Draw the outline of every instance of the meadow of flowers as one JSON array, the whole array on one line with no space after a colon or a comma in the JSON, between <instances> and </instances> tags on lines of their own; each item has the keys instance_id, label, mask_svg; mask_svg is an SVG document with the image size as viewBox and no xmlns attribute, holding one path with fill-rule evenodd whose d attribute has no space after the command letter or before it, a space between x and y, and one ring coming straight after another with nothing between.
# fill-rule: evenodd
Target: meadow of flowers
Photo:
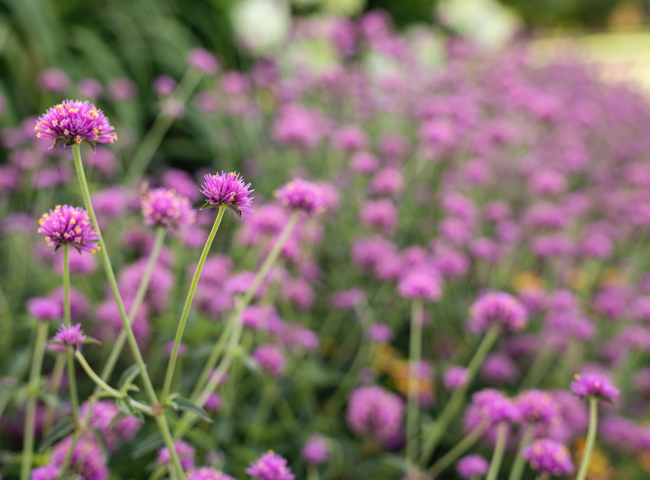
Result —
<instances>
[{"instance_id":1,"label":"meadow of flowers","mask_svg":"<svg viewBox=\"0 0 650 480\"><path fill-rule=\"evenodd\" d=\"M131 103L138 90L126 77L107 85L50 68L37 79L50 105L0 134L5 161L0 166L0 475L6 479L332 480L339 479L642 479L650 476L650 366L650 263L646 228L650 227L650 105L632 86L604 83L596 70L570 55L539 65L524 44L488 56L456 37L443 40L427 26L399 34L385 13L375 10L354 21L337 18L295 20L290 49L259 59L247 72L229 71L212 53L198 48L187 53L188 70L182 78L161 75L151 86L159 114L141 139L129 125L112 122L110 113ZM198 169L166 166L162 145L171 126L180 124L206 140L214 159Z\"/></svg>"}]
</instances>

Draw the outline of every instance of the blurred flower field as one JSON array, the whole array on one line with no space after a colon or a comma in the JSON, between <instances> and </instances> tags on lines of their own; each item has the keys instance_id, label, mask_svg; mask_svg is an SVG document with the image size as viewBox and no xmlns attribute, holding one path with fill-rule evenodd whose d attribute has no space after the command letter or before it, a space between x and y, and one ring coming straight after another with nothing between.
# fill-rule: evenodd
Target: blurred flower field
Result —
<instances>
[{"instance_id":1,"label":"blurred flower field","mask_svg":"<svg viewBox=\"0 0 650 480\"><path fill-rule=\"evenodd\" d=\"M547 44L512 41L485 49L466 38L425 25L400 31L386 12L375 9L353 20L335 16L291 18L287 11L241 10L231 19L235 33L220 46L236 59L202 47L151 34L152 48L175 52L129 72L119 70L89 32L74 30L80 58L49 65L23 86L17 62L6 76L0 103L0 474L3 479L343 480L350 479L521 479L634 480L650 476L650 264L647 229L650 225L650 106L643 88L564 47L549 57ZM93 45L104 74L90 73ZM251 22L264 30L237 28Z\"/></svg>"}]
</instances>

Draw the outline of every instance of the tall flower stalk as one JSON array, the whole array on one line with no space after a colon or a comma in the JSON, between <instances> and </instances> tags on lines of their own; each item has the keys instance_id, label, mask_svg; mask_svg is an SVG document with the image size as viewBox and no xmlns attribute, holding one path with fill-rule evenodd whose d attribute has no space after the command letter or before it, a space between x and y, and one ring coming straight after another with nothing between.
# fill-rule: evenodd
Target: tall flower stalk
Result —
<instances>
[{"instance_id":1,"label":"tall flower stalk","mask_svg":"<svg viewBox=\"0 0 650 480\"><path fill-rule=\"evenodd\" d=\"M500 422L497 427L497 438L491 461L489 470L486 477L486 480L497 480L504 454L507 440L508 428L508 424L505 422Z\"/></svg>"},{"instance_id":2,"label":"tall flower stalk","mask_svg":"<svg viewBox=\"0 0 650 480\"><path fill-rule=\"evenodd\" d=\"M406 451L409 472L414 468L417 461L417 457L419 438L418 423L419 425L419 398L418 394L420 379L417 371L421 360L422 338L422 315L423 309L421 301L414 301L412 304L410 334L408 390L407 416L406 419L406 438L407 442Z\"/></svg>"}]
</instances>

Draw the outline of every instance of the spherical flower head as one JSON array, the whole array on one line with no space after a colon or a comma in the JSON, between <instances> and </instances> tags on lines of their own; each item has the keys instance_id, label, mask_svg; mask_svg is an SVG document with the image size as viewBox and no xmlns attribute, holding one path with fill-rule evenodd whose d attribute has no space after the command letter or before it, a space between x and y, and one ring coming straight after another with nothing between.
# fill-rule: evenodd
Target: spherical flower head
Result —
<instances>
[{"instance_id":1,"label":"spherical flower head","mask_svg":"<svg viewBox=\"0 0 650 480\"><path fill-rule=\"evenodd\" d=\"M199 48L190 50L187 56L187 61L189 65L207 75L213 76L218 72L219 68L218 62L215 56L205 49Z\"/></svg>"},{"instance_id":2,"label":"spherical flower head","mask_svg":"<svg viewBox=\"0 0 650 480\"><path fill-rule=\"evenodd\" d=\"M541 425L550 425L558 419L559 413L556 403L549 394L539 390L529 390L521 393L515 398L515 402L520 412L522 422L530 424Z\"/></svg>"},{"instance_id":3,"label":"spherical flower head","mask_svg":"<svg viewBox=\"0 0 650 480\"><path fill-rule=\"evenodd\" d=\"M519 410L514 402L508 398L500 391L493 389L485 389L475 393L472 397L472 403L479 408L480 414L483 419L488 421L492 424L503 422L511 422L519 420L520 416Z\"/></svg>"},{"instance_id":4,"label":"spherical flower head","mask_svg":"<svg viewBox=\"0 0 650 480\"><path fill-rule=\"evenodd\" d=\"M58 68L50 68L41 72L38 77L38 85L42 91L61 94L66 92L70 85L70 81L68 75Z\"/></svg>"},{"instance_id":5,"label":"spherical flower head","mask_svg":"<svg viewBox=\"0 0 650 480\"><path fill-rule=\"evenodd\" d=\"M575 374L575 379L570 385L572 392L580 398L587 398L591 397L610 402L614 402L618 397L620 392L612 383L608 378L602 375L594 373Z\"/></svg>"},{"instance_id":6,"label":"spherical flower head","mask_svg":"<svg viewBox=\"0 0 650 480\"><path fill-rule=\"evenodd\" d=\"M400 429L404 413L404 404L401 398L379 386L366 386L358 388L351 393L348 402L348 408L346 416L347 422L351 430L358 435L365 436L377 436L383 441L387 441Z\"/></svg>"},{"instance_id":7,"label":"spherical flower head","mask_svg":"<svg viewBox=\"0 0 650 480\"><path fill-rule=\"evenodd\" d=\"M110 124L103 112L88 101L82 102L78 100L65 100L64 102L53 107L40 117L35 127L37 138L54 138L53 148L59 145L69 146L75 143L79 144L83 142L87 143L94 149L96 143L112 143L117 140L117 136L113 132L114 128Z\"/></svg>"},{"instance_id":8,"label":"spherical flower head","mask_svg":"<svg viewBox=\"0 0 650 480\"><path fill-rule=\"evenodd\" d=\"M475 478L484 476L487 472L489 467L489 464L486 459L479 455L473 454L461 458L457 464L456 469L460 477L466 480L471 480Z\"/></svg>"},{"instance_id":9,"label":"spherical flower head","mask_svg":"<svg viewBox=\"0 0 650 480\"><path fill-rule=\"evenodd\" d=\"M432 269L419 268L410 272L400 279L397 288L399 295L410 300L419 300L438 301L442 295L442 282L437 272Z\"/></svg>"},{"instance_id":10,"label":"spherical flower head","mask_svg":"<svg viewBox=\"0 0 650 480\"><path fill-rule=\"evenodd\" d=\"M42 297L35 297L28 300L27 305L27 310L30 315L40 321L44 321L60 319L62 318L62 310L59 303L50 299Z\"/></svg>"},{"instance_id":11,"label":"spherical flower head","mask_svg":"<svg viewBox=\"0 0 650 480\"><path fill-rule=\"evenodd\" d=\"M487 331L492 325L500 325L507 330L516 331L523 329L528 322L527 311L521 302L511 295L503 292L489 292L474 302L470 309L471 316L468 327L472 332L481 333Z\"/></svg>"},{"instance_id":12,"label":"spherical flower head","mask_svg":"<svg viewBox=\"0 0 650 480\"><path fill-rule=\"evenodd\" d=\"M486 356L481 367L481 377L487 382L493 384L502 384L513 383L519 375L519 370L516 362L506 354L495 352Z\"/></svg>"},{"instance_id":13,"label":"spherical flower head","mask_svg":"<svg viewBox=\"0 0 650 480\"><path fill-rule=\"evenodd\" d=\"M89 98L87 99L92 100L96 100L101 96L103 92L103 88L100 82L94 79L90 78L82 78L77 85L77 90L81 97Z\"/></svg>"},{"instance_id":14,"label":"spherical flower head","mask_svg":"<svg viewBox=\"0 0 650 480\"><path fill-rule=\"evenodd\" d=\"M529 446L523 450L522 455L530 464L532 468L542 474L557 476L568 475L574 471L574 467L569 450L563 445L552 440L546 439L541 439L535 441Z\"/></svg>"},{"instance_id":15,"label":"spherical flower head","mask_svg":"<svg viewBox=\"0 0 650 480\"><path fill-rule=\"evenodd\" d=\"M195 464L194 465L195 450L192 446L181 440L177 440L174 444L175 449L179 457L181 465L184 470L190 470L194 468ZM158 450L157 463L160 465L165 465L171 462L171 455L168 447L164 447Z\"/></svg>"},{"instance_id":16,"label":"spherical flower head","mask_svg":"<svg viewBox=\"0 0 650 480\"><path fill-rule=\"evenodd\" d=\"M393 332L392 328L388 325L384 323L376 323L369 326L366 332L366 337L371 341L377 343L388 343L392 340L393 336Z\"/></svg>"},{"instance_id":17,"label":"spherical flower head","mask_svg":"<svg viewBox=\"0 0 650 480\"><path fill-rule=\"evenodd\" d=\"M205 181L201 188L201 192L206 198L206 202L201 208L201 210L223 206L225 206L232 210L240 217L242 213L254 213L251 207L253 198L248 196L254 191L250 189L251 184L246 184L240 174L234 172L226 173L222 172L221 174L209 175L205 175Z\"/></svg>"},{"instance_id":18,"label":"spherical flower head","mask_svg":"<svg viewBox=\"0 0 650 480\"><path fill-rule=\"evenodd\" d=\"M97 443L92 436L82 436L76 443L72 454L69 458L68 471L78 474L79 478L86 480L107 480L109 476L108 470L106 466L106 459L102 449ZM68 459L68 454L73 444L73 437L69 436L55 446L52 450L50 464L58 468Z\"/></svg>"},{"instance_id":19,"label":"spherical flower head","mask_svg":"<svg viewBox=\"0 0 650 480\"><path fill-rule=\"evenodd\" d=\"M53 465L46 465L35 469L31 473L31 480L57 480L60 469Z\"/></svg>"},{"instance_id":20,"label":"spherical flower head","mask_svg":"<svg viewBox=\"0 0 650 480\"><path fill-rule=\"evenodd\" d=\"M177 84L175 80L171 77L167 75L163 75L156 78L152 84L152 89L156 94L161 95L167 95L172 94L175 89Z\"/></svg>"},{"instance_id":21,"label":"spherical flower head","mask_svg":"<svg viewBox=\"0 0 650 480\"><path fill-rule=\"evenodd\" d=\"M272 451L270 451L263 455L256 461L250 464L245 473L260 480L294 480L295 476L291 473L291 468L287 466L287 460Z\"/></svg>"},{"instance_id":22,"label":"spherical flower head","mask_svg":"<svg viewBox=\"0 0 650 480\"><path fill-rule=\"evenodd\" d=\"M313 435L308 441L303 448L301 455L304 460L308 463L315 464L321 464L327 461L329 454L326 438L321 435Z\"/></svg>"},{"instance_id":23,"label":"spherical flower head","mask_svg":"<svg viewBox=\"0 0 650 480\"><path fill-rule=\"evenodd\" d=\"M222 406L222 399L218 394L214 392L210 392L210 393L206 400L204 404L204 408L209 411L214 412L219 411Z\"/></svg>"},{"instance_id":24,"label":"spherical flower head","mask_svg":"<svg viewBox=\"0 0 650 480\"><path fill-rule=\"evenodd\" d=\"M178 194L174 189L157 188L150 191L141 198L141 212L144 218L145 224L151 226L160 226L172 228L184 228L193 224L196 218L196 214L188 198Z\"/></svg>"},{"instance_id":25,"label":"spherical flower head","mask_svg":"<svg viewBox=\"0 0 650 480\"><path fill-rule=\"evenodd\" d=\"M186 480L235 480L234 478L222 472L212 468L208 467L202 467L195 470L191 470L187 475Z\"/></svg>"},{"instance_id":26,"label":"spherical flower head","mask_svg":"<svg viewBox=\"0 0 650 480\"><path fill-rule=\"evenodd\" d=\"M252 354L252 358L256 361L260 368L272 376L277 378L282 376L286 367L286 363L284 355L280 348L273 344L267 344L256 348Z\"/></svg>"},{"instance_id":27,"label":"spherical flower head","mask_svg":"<svg viewBox=\"0 0 650 480\"><path fill-rule=\"evenodd\" d=\"M99 235L95 229L86 211L80 207L73 207L66 205L57 205L54 210L44 214L39 221L38 233L44 234L47 244L57 249L62 246L69 245L75 248L78 252L84 251L95 253L98 248Z\"/></svg>"},{"instance_id":28,"label":"spherical flower head","mask_svg":"<svg viewBox=\"0 0 650 480\"><path fill-rule=\"evenodd\" d=\"M81 325L79 324L69 326L62 324L59 330L55 335L53 339L54 341L64 345L72 347L73 349L77 349L87 338L83 333L81 329Z\"/></svg>"},{"instance_id":29,"label":"spherical flower head","mask_svg":"<svg viewBox=\"0 0 650 480\"><path fill-rule=\"evenodd\" d=\"M302 210L308 213L319 213L325 210L325 205L323 195L321 190L318 186L303 179L294 179L279 189L274 192L274 196L285 206L295 210Z\"/></svg>"},{"instance_id":30,"label":"spherical flower head","mask_svg":"<svg viewBox=\"0 0 650 480\"><path fill-rule=\"evenodd\" d=\"M451 366L443 375L443 383L446 389L451 392L463 387L466 385L469 379L469 374L468 370L464 367L460 366Z\"/></svg>"}]
</instances>

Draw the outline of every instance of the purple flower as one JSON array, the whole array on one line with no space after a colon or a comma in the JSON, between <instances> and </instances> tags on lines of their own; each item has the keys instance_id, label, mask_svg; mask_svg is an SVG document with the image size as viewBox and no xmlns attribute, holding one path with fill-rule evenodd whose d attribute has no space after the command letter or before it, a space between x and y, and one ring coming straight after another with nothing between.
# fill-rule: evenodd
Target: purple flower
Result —
<instances>
[{"instance_id":1,"label":"purple flower","mask_svg":"<svg viewBox=\"0 0 650 480\"><path fill-rule=\"evenodd\" d=\"M67 346L77 349L86 339L86 337L81 329L81 325L79 324L68 326L62 324L59 330L53 338L53 340Z\"/></svg>"},{"instance_id":2,"label":"purple flower","mask_svg":"<svg viewBox=\"0 0 650 480\"><path fill-rule=\"evenodd\" d=\"M291 473L291 468L287 466L287 460L272 451L270 451L263 455L256 461L250 464L245 473L260 480L294 480L295 476Z\"/></svg>"},{"instance_id":3,"label":"purple flower","mask_svg":"<svg viewBox=\"0 0 650 480\"><path fill-rule=\"evenodd\" d=\"M112 133L114 129L103 112L88 101L82 102L78 100L65 100L64 102L53 107L40 117L35 127L37 137L54 139L53 147L63 144L69 146L75 143L87 142L93 149L96 143L112 143L117 140L116 134Z\"/></svg>"},{"instance_id":4,"label":"purple flower","mask_svg":"<svg viewBox=\"0 0 650 480\"><path fill-rule=\"evenodd\" d=\"M401 192L404 187L404 179L402 174L398 169L392 168L386 168L377 172L372 178L369 189L371 194L378 195L382 195L395 196Z\"/></svg>"},{"instance_id":5,"label":"purple flower","mask_svg":"<svg viewBox=\"0 0 650 480\"><path fill-rule=\"evenodd\" d=\"M494 389L484 389L473 394L472 399L472 405L478 408L482 418L493 424L501 422L513 422L519 420L520 416L520 412L515 403L501 392Z\"/></svg>"},{"instance_id":6,"label":"purple flower","mask_svg":"<svg viewBox=\"0 0 650 480\"><path fill-rule=\"evenodd\" d=\"M282 376L286 367L286 363L284 355L280 348L273 344L267 344L258 347L254 350L251 356L260 367L263 370L272 376L277 378Z\"/></svg>"},{"instance_id":7,"label":"purple flower","mask_svg":"<svg viewBox=\"0 0 650 480\"><path fill-rule=\"evenodd\" d=\"M53 465L46 465L35 469L31 473L31 480L57 480L60 468Z\"/></svg>"},{"instance_id":8,"label":"purple flower","mask_svg":"<svg viewBox=\"0 0 650 480\"><path fill-rule=\"evenodd\" d=\"M190 470L194 468L195 464L194 465L195 450L191 445L181 440L177 440L174 444L175 449L179 457L181 465L184 470ZM158 450L157 463L160 465L165 465L171 462L171 455L168 447L164 447Z\"/></svg>"},{"instance_id":9,"label":"purple flower","mask_svg":"<svg viewBox=\"0 0 650 480\"><path fill-rule=\"evenodd\" d=\"M155 93L163 96L171 94L175 89L177 84L175 80L171 77L167 75L163 75L156 78L153 83L152 88Z\"/></svg>"},{"instance_id":10,"label":"purple flower","mask_svg":"<svg viewBox=\"0 0 650 480\"><path fill-rule=\"evenodd\" d=\"M361 223L366 226L375 228L382 231L389 233L393 231L397 225L398 217L398 212L396 207L392 201L387 199L380 199L378 200L370 201L363 206L359 216Z\"/></svg>"},{"instance_id":11,"label":"purple flower","mask_svg":"<svg viewBox=\"0 0 650 480\"><path fill-rule=\"evenodd\" d=\"M374 172L378 168L379 164L379 160L375 156L368 152L359 152L354 155L350 161L350 168L355 172L361 174L368 174Z\"/></svg>"},{"instance_id":12,"label":"purple flower","mask_svg":"<svg viewBox=\"0 0 650 480\"><path fill-rule=\"evenodd\" d=\"M360 303L364 301L365 297L365 293L363 289L359 288L353 288L353 289L342 291L336 292L331 296L331 300L334 308L345 311L346 310L350 310Z\"/></svg>"},{"instance_id":13,"label":"purple flower","mask_svg":"<svg viewBox=\"0 0 650 480\"><path fill-rule=\"evenodd\" d=\"M519 370L516 362L515 362L507 355L500 353L490 353L485 359L481 367L481 377L487 382L497 384L511 383L515 381L519 375Z\"/></svg>"},{"instance_id":14,"label":"purple flower","mask_svg":"<svg viewBox=\"0 0 650 480\"><path fill-rule=\"evenodd\" d=\"M98 248L97 244L99 239L99 234L96 232L87 212L80 207L73 207L66 205L57 205L54 210L44 214L39 221L39 227L38 232L44 235L48 244L56 249L66 245L71 245L81 253L81 250L95 253Z\"/></svg>"},{"instance_id":15,"label":"purple flower","mask_svg":"<svg viewBox=\"0 0 650 480\"><path fill-rule=\"evenodd\" d=\"M367 386L358 388L352 392L348 400L348 407L346 419L351 430L358 435L365 436L376 436L383 441L389 440L394 434L400 430L404 413L404 404L401 398L379 386Z\"/></svg>"},{"instance_id":16,"label":"purple flower","mask_svg":"<svg viewBox=\"0 0 650 480\"><path fill-rule=\"evenodd\" d=\"M392 340L393 336L393 332L392 328L388 325L384 323L376 323L369 326L366 332L366 336L370 341L378 343L388 343Z\"/></svg>"},{"instance_id":17,"label":"purple flower","mask_svg":"<svg viewBox=\"0 0 650 480\"><path fill-rule=\"evenodd\" d=\"M329 451L326 439L321 435L316 434L311 437L305 445L301 453L302 458L308 463L319 464L326 462L329 456Z\"/></svg>"},{"instance_id":18,"label":"purple flower","mask_svg":"<svg viewBox=\"0 0 650 480\"><path fill-rule=\"evenodd\" d=\"M187 56L187 63L192 67L200 71L206 75L213 76L218 72L219 68L218 62L215 56L205 49L199 48L190 50Z\"/></svg>"},{"instance_id":19,"label":"purple flower","mask_svg":"<svg viewBox=\"0 0 650 480\"><path fill-rule=\"evenodd\" d=\"M274 196L285 206L295 210L303 210L309 213L321 213L325 208L324 200L322 192L320 188L314 184L302 179L294 179L279 189L274 192Z\"/></svg>"},{"instance_id":20,"label":"purple flower","mask_svg":"<svg viewBox=\"0 0 650 480\"><path fill-rule=\"evenodd\" d=\"M456 390L465 386L469 380L469 374L468 370L464 367L460 366L451 366L443 375L443 383L445 387L448 391L452 392Z\"/></svg>"},{"instance_id":21,"label":"purple flower","mask_svg":"<svg viewBox=\"0 0 650 480\"><path fill-rule=\"evenodd\" d=\"M571 459L571 455L568 449L563 445L552 440L546 439L541 439L535 441L529 446L523 450L522 455L530 464L532 468L541 474L545 474L559 476L571 474L574 470L574 466Z\"/></svg>"},{"instance_id":22,"label":"purple flower","mask_svg":"<svg viewBox=\"0 0 650 480\"><path fill-rule=\"evenodd\" d=\"M193 209L188 198L177 194L174 189L157 188L150 191L141 198L141 211L146 225L155 226L161 226L173 228L184 228L193 224L196 217L196 213Z\"/></svg>"},{"instance_id":23,"label":"purple flower","mask_svg":"<svg viewBox=\"0 0 650 480\"><path fill-rule=\"evenodd\" d=\"M222 472L209 467L201 467L201 468L188 472L187 475L186 480L235 480L234 478Z\"/></svg>"},{"instance_id":24,"label":"purple flower","mask_svg":"<svg viewBox=\"0 0 650 480\"><path fill-rule=\"evenodd\" d=\"M42 91L59 94L64 93L67 91L70 85L70 81L68 75L60 69L54 68L50 68L41 72L38 77L38 85Z\"/></svg>"},{"instance_id":25,"label":"purple flower","mask_svg":"<svg viewBox=\"0 0 650 480\"><path fill-rule=\"evenodd\" d=\"M117 102L130 100L136 97L138 93L138 87L133 81L122 76L121 78L117 78L111 81L108 86L109 95L111 99Z\"/></svg>"},{"instance_id":26,"label":"purple flower","mask_svg":"<svg viewBox=\"0 0 650 480\"><path fill-rule=\"evenodd\" d=\"M481 477L487 473L489 466L489 464L486 459L479 455L474 454L472 455L468 455L460 459L456 467L459 476L466 480L470 480Z\"/></svg>"},{"instance_id":27,"label":"purple flower","mask_svg":"<svg viewBox=\"0 0 650 480\"><path fill-rule=\"evenodd\" d=\"M398 293L403 297L410 300L419 300L438 301L442 295L442 282L436 271L430 268L419 268L410 272L400 280L397 286Z\"/></svg>"},{"instance_id":28,"label":"purple flower","mask_svg":"<svg viewBox=\"0 0 650 480\"><path fill-rule=\"evenodd\" d=\"M117 450L120 441L129 442L141 428L142 423L132 416L128 416L115 421L120 412L119 408L112 401L101 400L93 403L87 402L82 405L80 409L80 418L86 418L90 408L92 408L92 415L89 419L89 426L101 433L110 451Z\"/></svg>"},{"instance_id":29,"label":"purple flower","mask_svg":"<svg viewBox=\"0 0 650 480\"><path fill-rule=\"evenodd\" d=\"M101 447L90 437L82 436L77 442L70 459L68 471L76 473L85 480L107 480L110 475L106 466L106 459ZM67 457L73 443L73 437L69 436L55 446L52 451L50 465L60 468Z\"/></svg>"},{"instance_id":30,"label":"purple flower","mask_svg":"<svg viewBox=\"0 0 650 480\"><path fill-rule=\"evenodd\" d=\"M255 190L250 190L251 183L246 185L241 175L234 172L226 173L223 172L219 175L205 175L205 181L200 191L206 198L206 202L200 210L217 207L225 206L231 209L240 217L242 213L254 213L251 207L253 198L248 196Z\"/></svg>"},{"instance_id":31,"label":"purple flower","mask_svg":"<svg viewBox=\"0 0 650 480\"><path fill-rule=\"evenodd\" d=\"M515 398L515 402L521 414L521 421L525 423L532 424L549 426L557 420L559 415L558 409L556 403L550 395L539 390L529 390L521 393Z\"/></svg>"},{"instance_id":32,"label":"purple flower","mask_svg":"<svg viewBox=\"0 0 650 480\"><path fill-rule=\"evenodd\" d=\"M28 300L27 305L27 310L29 314L38 320L44 321L61 319L63 312L59 303L50 299L42 297L35 297Z\"/></svg>"},{"instance_id":33,"label":"purple flower","mask_svg":"<svg viewBox=\"0 0 650 480\"><path fill-rule=\"evenodd\" d=\"M81 79L77 85L77 90L80 96L88 99L92 101L96 101L103 93L103 88L101 84L97 80L90 78Z\"/></svg>"},{"instance_id":34,"label":"purple flower","mask_svg":"<svg viewBox=\"0 0 650 480\"><path fill-rule=\"evenodd\" d=\"M481 333L487 331L492 325L499 325L508 330L515 331L523 329L528 321L526 308L515 297L503 292L489 292L474 302L470 309L470 313L471 317L468 323L468 327L472 332Z\"/></svg>"},{"instance_id":35,"label":"purple flower","mask_svg":"<svg viewBox=\"0 0 650 480\"><path fill-rule=\"evenodd\" d=\"M620 392L612 383L608 378L602 375L594 373L575 374L575 379L571 384L571 391L580 398L594 397L600 400L612 402L618 398Z\"/></svg>"},{"instance_id":36,"label":"purple flower","mask_svg":"<svg viewBox=\"0 0 650 480\"><path fill-rule=\"evenodd\" d=\"M222 406L222 399L218 394L214 392L210 392L210 393L205 402L203 406L206 410L210 411L215 412L220 410Z\"/></svg>"}]
</instances>

